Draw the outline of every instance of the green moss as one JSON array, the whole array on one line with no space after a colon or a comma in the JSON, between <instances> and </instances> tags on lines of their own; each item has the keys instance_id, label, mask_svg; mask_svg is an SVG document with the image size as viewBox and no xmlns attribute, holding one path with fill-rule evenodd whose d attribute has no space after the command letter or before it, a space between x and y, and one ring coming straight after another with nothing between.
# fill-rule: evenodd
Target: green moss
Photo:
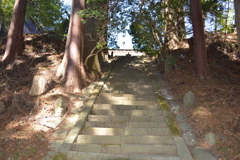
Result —
<instances>
[{"instance_id":1,"label":"green moss","mask_svg":"<svg viewBox=\"0 0 240 160\"><path fill-rule=\"evenodd\" d=\"M165 115L166 121L172 135L175 136L179 136L181 135L176 123L174 119L172 113L171 115L171 111L164 98L161 96L157 94L156 95L157 99L160 106L163 111L167 113L167 115ZM156 89L158 85L154 85L158 83L155 76L150 71L149 74L148 73L150 79L152 80L155 90L156 91L157 91ZM145 66L149 71L149 65L145 64Z\"/></svg>"},{"instance_id":2,"label":"green moss","mask_svg":"<svg viewBox=\"0 0 240 160\"><path fill-rule=\"evenodd\" d=\"M178 128L172 115L170 113L167 117L166 115L167 121L169 123L167 123L170 130L173 136L180 136L180 132Z\"/></svg>"},{"instance_id":3,"label":"green moss","mask_svg":"<svg viewBox=\"0 0 240 160\"><path fill-rule=\"evenodd\" d=\"M66 155L62 153L58 153L58 154L54 156L53 160L67 160L67 156Z\"/></svg>"},{"instance_id":4,"label":"green moss","mask_svg":"<svg viewBox=\"0 0 240 160\"><path fill-rule=\"evenodd\" d=\"M167 122L168 128L169 126L170 132L171 132L173 136L180 136L180 132L173 117L171 113L170 113L171 111L169 107L163 97L159 95L157 95L158 101L162 110L165 111L169 112L168 113L167 116L165 116Z\"/></svg>"}]
</instances>

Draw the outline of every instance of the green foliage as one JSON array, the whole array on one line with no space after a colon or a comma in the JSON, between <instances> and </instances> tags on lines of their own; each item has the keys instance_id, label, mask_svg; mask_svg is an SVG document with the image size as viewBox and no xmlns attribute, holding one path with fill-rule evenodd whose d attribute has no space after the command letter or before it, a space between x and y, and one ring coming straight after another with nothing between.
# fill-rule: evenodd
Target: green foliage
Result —
<instances>
[{"instance_id":1,"label":"green foliage","mask_svg":"<svg viewBox=\"0 0 240 160\"><path fill-rule=\"evenodd\" d=\"M26 15L26 19L33 19L40 25L37 27L52 27L56 30L61 32L66 33L66 21L69 20L69 15L67 9L64 9L69 7L63 6L65 5L61 2L63 1L55 0L29 0L28 2ZM3 21L7 27L10 23L12 17L14 5L15 0L3 0L1 1L0 2L0 21Z\"/></svg>"}]
</instances>

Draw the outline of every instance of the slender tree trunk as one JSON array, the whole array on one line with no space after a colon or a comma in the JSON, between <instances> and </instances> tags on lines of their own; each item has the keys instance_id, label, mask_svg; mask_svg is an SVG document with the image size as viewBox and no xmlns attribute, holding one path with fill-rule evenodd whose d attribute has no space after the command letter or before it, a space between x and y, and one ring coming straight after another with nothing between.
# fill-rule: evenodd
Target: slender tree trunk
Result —
<instances>
[{"instance_id":1,"label":"slender tree trunk","mask_svg":"<svg viewBox=\"0 0 240 160\"><path fill-rule=\"evenodd\" d=\"M240 53L240 1L238 0L234 0L235 12L236 21L237 35L238 47Z\"/></svg>"},{"instance_id":2,"label":"slender tree trunk","mask_svg":"<svg viewBox=\"0 0 240 160\"><path fill-rule=\"evenodd\" d=\"M61 79L65 81L66 89L68 91L76 93L80 93L82 88L86 86L86 75L83 64L84 48L84 42L85 38L84 25L78 15L78 12L83 9L85 9L86 4L86 0L72 0L72 6L70 20L69 28L64 57L62 62L59 68L58 69L57 76L63 78Z\"/></svg>"},{"instance_id":3,"label":"slender tree trunk","mask_svg":"<svg viewBox=\"0 0 240 160\"><path fill-rule=\"evenodd\" d=\"M205 41L204 31L203 24L201 4L200 0L190 0L190 5L192 20L193 27L194 43L194 47L195 61L197 72L197 76L202 79L210 78L210 73L207 61L207 54L206 50Z\"/></svg>"},{"instance_id":4,"label":"slender tree trunk","mask_svg":"<svg viewBox=\"0 0 240 160\"><path fill-rule=\"evenodd\" d=\"M183 12L184 14L184 7L182 4L180 7L179 5L179 9L178 13L179 11L177 21L178 36L180 42L185 38L186 34L186 30L184 18Z\"/></svg>"},{"instance_id":5,"label":"slender tree trunk","mask_svg":"<svg viewBox=\"0 0 240 160\"><path fill-rule=\"evenodd\" d=\"M21 55L23 51L24 47L23 46L23 30L25 15L26 14L27 0L15 0L15 2L13 14L11 22L10 27L8 34L8 36L5 53L3 57L2 61L8 63L14 60L15 58L16 53L18 53L18 55Z\"/></svg>"},{"instance_id":6,"label":"slender tree trunk","mask_svg":"<svg viewBox=\"0 0 240 160\"><path fill-rule=\"evenodd\" d=\"M164 2L166 5L167 6L164 11L165 13L165 18L166 22L165 27L165 41L167 48L167 49L172 50L177 49L179 44L179 42L178 31L176 27L175 27L176 25L173 19L175 18L173 14L174 11L173 10L171 7L170 1L168 0L164 0Z\"/></svg>"}]
</instances>

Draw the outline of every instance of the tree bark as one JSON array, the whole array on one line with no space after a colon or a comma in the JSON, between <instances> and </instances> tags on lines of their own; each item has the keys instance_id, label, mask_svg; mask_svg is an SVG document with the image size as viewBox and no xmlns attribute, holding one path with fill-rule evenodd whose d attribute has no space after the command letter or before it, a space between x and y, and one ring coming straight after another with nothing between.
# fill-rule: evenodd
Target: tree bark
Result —
<instances>
[{"instance_id":1,"label":"tree bark","mask_svg":"<svg viewBox=\"0 0 240 160\"><path fill-rule=\"evenodd\" d=\"M65 82L66 90L70 92L77 93L81 93L81 89L87 85L86 75L85 70L83 65L84 49L84 42L85 38L84 35L85 33L84 28L85 28L83 23L80 18L79 19L78 13L80 10L85 9L86 4L86 0L72 0L72 6L70 20L68 35L65 51L62 63L58 69L57 76L63 78L61 79Z\"/></svg>"},{"instance_id":2,"label":"tree bark","mask_svg":"<svg viewBox=\"0 0 240 160\"><path fill-rule=\"evenodd\" d=\"M190 4L192 23L193 27L194 43L195 65L196 63L197 76L202 79L205 79L210 78L210 73L207 61L207 55L205 43L204 29L203 24L201 4L200 0L190 0Z\"/></svg>"},{"instance_id":3,"label":"tree bark","mask_svg":"<svg viewBox=\"0 0 240 160\"><path fill-rule=\"evenodd\" d=\"M234 0L235 12L236 21L237 35L238 47L240 53L240 1L238 0Z\"/></svg>"},{"instance_id":4,"label":"tree bark","mask_svg":"<svg viewBox=\"0 0 240 160\"><path fill-rule=\"evenodd\" d=\"M8 37L6 47L5 53L2 59L3 62L9 63L15 59L16 52L19 55L21 55L23 51L24 47L23 46L23 30L25 15L26 14L27 0L15 0L14 9L12 18L9 31L8 33Z\"/></svg>"},{"instance_id":5,"label":"tree bark","mask_svg":"<svg viewBox=\"0 0 240 160\"><path fill-rule=\"evenodd\" d=\"M100 53L96 53L98 52L98 48L97 50L96 46L99 41L99 37L97 31L99 25L98 21L94 18L89 18L91 19L88 19L86 24L85 41L85 50L84 61L86 60L87 56L91 56L92 57L88 58L86 63L87 65L89 76L89 77L91 80L95 80L101 77L102 74L101 69L99 62L98 57Z\"/></svg>"}]
</instances>

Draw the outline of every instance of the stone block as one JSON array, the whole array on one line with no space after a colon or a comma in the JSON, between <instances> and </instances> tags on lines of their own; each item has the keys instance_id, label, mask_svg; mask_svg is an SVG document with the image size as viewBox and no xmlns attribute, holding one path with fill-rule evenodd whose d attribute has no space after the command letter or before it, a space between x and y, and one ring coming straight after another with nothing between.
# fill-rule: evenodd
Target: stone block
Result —
<instances>
[{"instance_id":1,"label":"stone block","mask_svg":"<svg viewBox=\"0 0 240 160\"><path fill-rule=\"evenodd\" d=\"M195 160L216 160L218 159L211 154L205 150L198 146L196 148L195 146L192 150L192 153Z\"/></svg>"},{"instance_id":2,"label":"stone block","mask_svg":"<svg viewBox=\"0 0 240 160\"><path fill-rule=\"evenodd\" d=\"M216 143L216 138L215 134L211 133L209 133L205 135L205 141L211 145L215 145Z\"/></svg>"},{"instance_id":3,"label":"stone block","mask_svg":"<svg viewBox=\"0 0 240 160\"><path fill-rule=\"evenodd\" d=\"M192 146L194 146L196 143L196 139L194 135L190 132L186 132L188 133L184 133L183 136L184 139L187 145Z\"/></svg>"},{"instance_id":4,"label":"stone block","mask_svg":"<svg viewBox=\"0 0 240 160\"><path fill-rule=\"evenodd\" d=\"M65 114L66 110L66 102L65 98L61 96L62 97L60 97L56 100L54 105L55 109L55 116L57 117L61 117Z\"/></svg>"},{"instance_id":5,"label":"stone block","mask_svg":"<svg viewBox=\"0 0 240 160\"><path fill-rule=\"evenodd\" d=\"M187 108L191 108L189 107L193 106L194 102L195 104L195 98L196 100L195 95L192 91L187 92L184 96L184 100L183 98L184 103L184 107Z\"/></svg>"}]
</instances>

